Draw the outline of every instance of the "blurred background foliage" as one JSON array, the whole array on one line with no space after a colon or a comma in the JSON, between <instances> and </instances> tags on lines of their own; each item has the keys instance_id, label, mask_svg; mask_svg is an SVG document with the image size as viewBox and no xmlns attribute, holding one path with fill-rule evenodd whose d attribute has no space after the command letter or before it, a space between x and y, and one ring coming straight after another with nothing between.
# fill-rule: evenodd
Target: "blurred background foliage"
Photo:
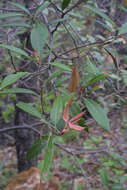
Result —
<instances>
[{"instance_id":1,"label":"blurred background foliage","mask_svg":"<svg viewBox=\"0 0 127 190\"><path fill-rule=\"evenodd\" d=\"M84 127L88 137L74 131L70 131L62 136L54 136L54 142L73 145L81 145L86 148L100 148L105 143L109 151L109 155L102 155L96 160L95 156L92 161L88 161L88 157L79 156L79 161L86 170L85 162L89 170L90 165L95 169L96 177L95 182L99 181L99 185L91 183L91 179L89 179L93 189L99 189L104 188L113 190L118 189L125 190L127 186L126 165L124 154L118 151L118 147L114 148L111 141L112 131L110 137L105 136L108 134L101 128L98 135L90 131L94 128L88 125L93 117L102 128L109 130L109 123L107 113L112 123L118 117L122 122L123 128L114 125L112 130L120 130L120 134L126 142L126 112L127 98L126 94L127 90L127 17L127 0L89 0L79 1L73 0L69 1L65 0L57 1L26 1L13 0L13 2L2 0L0 4L0 80L1 84L0 88L0 122L1 128L15 126L16 106L30 114L37 117L34 121L42 115L44 120L49 122L49 124L55 128L55 131L62 131L64 127L62 116L65 105L69 100L72 94L74 100L70 106L70 118L85 110L86 114L77 123ZM56 167L54 162L59 161L58 167L62 170L69 171L72 175L78 171L78 167L74 163L74 158L65 155L59 151L55 150L56 154L52 168ZM15 141L15 136L12 131L1 135L1 144L4 144L3 139L6 139L6 146ZM79 81L78 88L69 95L68 89L71 78L74 84ZM50 130L45 129L46 121L42 127L38 126L39 130L45 135L49 135ZM2 188L7 184L6 174L4 176L4 167L2 167L1 174L1 179L5 181L1 186ZM35 149L43 142L39 141L40 144L34 145L32 151L35 151L35 156L42 151L43 145L36 154ZM72 71L75 66L78 70L78 79L72 75ZM64 181L62 188L66 190L72 185ZM75 189L83 189L84 185L82 181L81 184L76 185ZM17 73L15 77L5 81L6 77ZM32 91L26 92L25 98L21 95L24 93L21 88ZM31 93L36 93L36 96L30 101ZM19 99L28 104L19 104ZM37 51L37 57L33 53L33 49ZM32 62L36 66L31 69ZM28 120L22 119L22 124ZM90 169L89 176L93 175ZM30 72L25 74L19 72ZM31 77L33 81L28 82ZM113 113L116 117L111 117ZM116 150L117 154L113 154ZM113 152L112 156L110 152ZM60 159L61 155L63 159Z\"/></svg>"}]
</instances>

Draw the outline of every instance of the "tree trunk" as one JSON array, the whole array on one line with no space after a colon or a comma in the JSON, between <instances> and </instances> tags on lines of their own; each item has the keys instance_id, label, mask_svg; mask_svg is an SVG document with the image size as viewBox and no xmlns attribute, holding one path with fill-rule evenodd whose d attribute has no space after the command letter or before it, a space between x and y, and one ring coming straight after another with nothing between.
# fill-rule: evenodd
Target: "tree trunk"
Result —
<instances>
[{"instance_id":1,"label":"tree trunk","mask_svg":"<svg viewBox=\"0 0 127 190\"><path fill-rule=\"evenodd\" d=\"M17 129L19 130L15 130L15 144L16 146L18 171L20 172L24 170L26 170L33 166L36 166L37 164L37 158L34 158L30 160L27 160L26 157L27 152L34 142L36 137L34 132L32 130L24 129ZM35 118L28 114L22 110L16 107L15 114L15 125L17 125L24 126L22 125L27 124L30 126L35 122ZM19 63L19 71L26 72L34 72L38 70L38 66L34 63L30 62L30 63L27 62L29 61L25 59ZM22 101L27 103L31 103L35 101L35 99L33 95L27 94L17 94L17 97L16 102ZM37 82L36 78L33 78L23 84L23 80L22 82L21 80L18 86L20 88L26 88L37 86ZM22 34L19 36L21 42L25 40L26 40L26 48L30 50L32 50L32 49L30 41L30 34L26 32ZM25 1L24 2L26 7L28 7L29 0Z\"/></svg>"}]
</instances>

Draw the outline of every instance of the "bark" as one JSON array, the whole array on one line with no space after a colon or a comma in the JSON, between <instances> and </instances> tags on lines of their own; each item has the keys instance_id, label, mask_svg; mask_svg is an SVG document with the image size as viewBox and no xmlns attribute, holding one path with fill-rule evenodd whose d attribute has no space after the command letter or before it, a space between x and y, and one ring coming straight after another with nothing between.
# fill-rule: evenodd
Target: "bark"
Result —
<instances>
[{"instance_id":1,"label":"bark","mask_svg":"<svg viewBox=\"0 0 127 190\"><path fill-rule=\"evenodd\" d=\"M18 167L18 171L21 172L21 171L29 169L30 167L38 165L37 164L37 158L36 158L29 160L26 159L26 154L27 152L34 142L36 137L34 132L26 129L23 129L19 130L15 130L15 142L17 154ZM24 123L30 125L34 123L35 122L35 118L18 108L16 106L15 115L15 125L20 125L20 126L24 124ZM31 103L35 101L34 96L27 94L20 94L18 95L17 96L17 102L22 101L27 103ZM34 63L30 63L30 65L26 67L23 68L25 69L21 71L27 71L32 72L36 70L37 69L35 64ZM32 86L36 85L36 79L33 79L28 82L26 84L29 86L33 85ZM25 88L27 87L23 85L25 84L19 84L18 88ZM25 64L23 60L20 64L22 66Z\"/></svg>"},{"instance_id":2,"label":"bark","mask_svg":"<svg viewBox=\"0 0 127 190\"><path fill-rule=\"evenodd\" d=\"M31 159L32 160L27 160L26 157L27 152L34 142L36 137L34 132L26 129L18 130L20 129L16 130L15 131L15 141L17 156L17 162L18 171L20 172L24 170L26 170L32 167L37 165L37 158ZM18 125L29 124L29 125L33 124L34 121L35 123L35 118L18 108L16 106L15 115L15 123L13 124ZM25 59L19 63L19 71L23 71L34 72L38 70L38 68L36 64L31 62L29 63L28 64L28 60ZM31 103L35 101L35 97L33 95L27 94L18 94L17 97L17 102L22 101L27 103ZM34 78L28 81L24 84L20 82L18 87L21 88L26 88L26 86L29 88L38 86L37 85L37 80ZM29 32L26 32L23 34L19 36L21 42L25 40L27 41L26 46L29 50L33 50L32 49L30 41L30 36ZM30 1L26 0L28 1L24 1L26 7L28 7Z\"/></svg>"}]
</instances>

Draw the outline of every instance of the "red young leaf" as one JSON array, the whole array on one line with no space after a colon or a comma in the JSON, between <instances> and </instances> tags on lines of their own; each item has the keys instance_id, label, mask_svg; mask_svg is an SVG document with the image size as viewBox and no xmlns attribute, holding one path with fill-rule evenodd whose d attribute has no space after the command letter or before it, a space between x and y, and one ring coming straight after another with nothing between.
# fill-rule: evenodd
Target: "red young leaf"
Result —
<instances>
[{"instance_id":1,"label":"red young leaf","mask_svg":"<svg viewBox=\"0 0 127 190\"><path fill-rule=\"evenodd\" d=\"M85 110L84 112L82 112L71 119L70 121L74 122L76 119L76 121L85 114Z\"/></svg>"},{"instance_id":2,"label":"red young leaf","mask_svg":"<svg viewBox=\"0 0 127 190\"><path fill-rule=\"evenodd\" d=\"M82 127L78 125L72 124L70 121L69 123L69 128L72 129L79 131L84 130L84 127Z\"/></svg>"},{"instance_id":3,"label":"red young leaf","mask_svg":"<svg viewBox=\"0 0 127 190\"><path fill-rule=\"evenodd\" d=\"M32 52L35 59L38 64L40 65L40 60L38 56L37 57L37 52L35 50Z\"/></svg>"},{"instance_id":4,"label":"red young leaf","mask_svg":"<svg viewBox=\"0 0 127 190\"><path fill-rule=\"evenodd\" d=\"M78 125L75 125L75 123L77 123L80 118L81 117L86 113L84 112L81 113L69 120L69 104L67 104L64 111L63 120L65 121L65 125L66 123L64 130L63 128L62 134L66 132L70 129L73 129L79 131L84 130L84 128Z\"/></svg>"},{"instance_id":5,"label":"red young leaf","mask_svg":"<svg viewBox=\"0 0 127 190\"><path fill-rule=\"evenodd\" d=\"M80 118L81 117L86 113L84 112L83 112L77 115L71 119L69 121L69 107L72 101L72 98L71 98L66 105L64 110L63 119L65 123L65 127L62 132L62 134L66 132L70 129L73 129L79 131L84 130L84 128L78 125L76 125L76 124ZM74 67L72 71L72 75L70 80L69 89L69 93L76 92L76 90L78 87L79 77L78 72L78 68L76 67Z\"/></svg>"},{"instance_id":6,"label":"red young leaf","mask_svg":"<svg viewBox=\"0 0 127 190\"><path fill-rule=\"evenodd\" d=\"M68 122L69 118L69 104L67 103L64 110L63 119L65 122Z\"/></svg>"}]
</instances>

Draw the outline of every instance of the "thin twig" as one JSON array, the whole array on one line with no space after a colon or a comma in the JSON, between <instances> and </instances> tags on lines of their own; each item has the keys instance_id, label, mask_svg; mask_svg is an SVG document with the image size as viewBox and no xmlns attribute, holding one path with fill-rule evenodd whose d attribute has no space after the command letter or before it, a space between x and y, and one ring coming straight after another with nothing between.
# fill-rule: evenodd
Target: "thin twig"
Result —
<instances>
[{"instance_id":1,"label":"thin twig","mask_svg":"<svg viewBox=\"0 0 127 190\"><path fill-rule=\"evenodd\" d=\"M61 13L61 15L60 19L64 18L65 15L69 12L70 12L75 8L82 3L84 2L81 0L77 0L79 1L72 6L68 8L65 12L59 9L58 10L58 6L57 8L53 2L52 4L55 8L58 12L59 10L59 13ZM61 22L58 22L55 28L53 29L52 34L56 31L57 31L58 27L60 26Z\"/></svg>"},{"instance_id":2,"label":"thin twig","mask_svg":"<svg viewBox=\"0 0 127 190\"><path fill-rule=\"evenodd\" d=\"M10 57L12 67L13 67L15 72L17 72L17 70L14 64L13 58L10 50L8 50L8 53ZM9 42L9 35L7 33L7 45Z\"/></svg>"},{"instance_id":3,"label":"thin twig","mask_svg":"<svg viewBox=\"0 0 127 190\"><path fill-rule=\"evenodd\" d=\"M91 186L88 180L88 179L87 175L80 162L78 158L74 153L73 156L75 160L75 161L77 164L77 165L80 169L86 183L88 189L91 190Z\"/></svg>"},{"instance_id":4,"label":"thin twig","mask_svg":"<svg viewBox=\"0 0 127 190\"><path fill-rule=\"evenodd\" d=\"M11 63L11 64L13 67L15 72L17 72L17 70L14 64L13 58L11 54L11 52L12 51L8 50L8 53L10 57Z\"/></svg>"},{"instance_id":5,"label":"thin twig","mask_svg":"<svg viewBox=\"0 0 127 190\"><path fill-rule=\"evenodd\" d=\"M9 127L2 129L0 129L0 133L5 133L5 132L17 129L28 129L32 130L38 134L39 136L40 134L40 132L35 128L33 128L39 125L42 125L42 122L37 122L39 123L36 123L30 126L25 124L21 126L17 126Z\"/></svg>"},{"instance_id":6,"label":"thin twig","mask_svg":"<svg viewBox=\"0 0 127 190\"><path fill-rule=\"evenodd\" d=\"M77 47L78 49L83 48L90 46L95 46L93 45L102 46L112 43L114 39L113 36L109 39L104 41L98 41L91 43L91 42ZM59 56L60 56L70 53L75 50L77 49L75 48L71 48L73 49L67 50L67 51L60 54Z\"/></svg>"},{"instance_id":7,"label":"thin twig","mask_svg":"<svg viewBox=\"0 0 127 190\"><path fill-rule=\"evenodd\" d=\"M49 48L48 46L50 53L49 51L48 60L49 67L48 70L48 74L50 78L51 74L51 64L50 66L52 56L53 42L53 35L51 26L48 26L48 30L50 35L49 36ZM54 80L51 80L51 84L54 90L54 91L56 95L56 91L57 91L54 84ZM42 15L44 19L45 24L48 24L48 20L46 16L42 13Z\"/></svg>"},{"instance_id":8,"label":"thin twig","mask_svg":"<svg viewBox=\"0 0 127 190\"><path fill-rule=\"evenodd\" d=\"M84 44L84 43L81 38L77 31L69 21L67 21L67 23L70 27L72 30L76 35L82 44Z\"/></svg>"}]
</instances>

